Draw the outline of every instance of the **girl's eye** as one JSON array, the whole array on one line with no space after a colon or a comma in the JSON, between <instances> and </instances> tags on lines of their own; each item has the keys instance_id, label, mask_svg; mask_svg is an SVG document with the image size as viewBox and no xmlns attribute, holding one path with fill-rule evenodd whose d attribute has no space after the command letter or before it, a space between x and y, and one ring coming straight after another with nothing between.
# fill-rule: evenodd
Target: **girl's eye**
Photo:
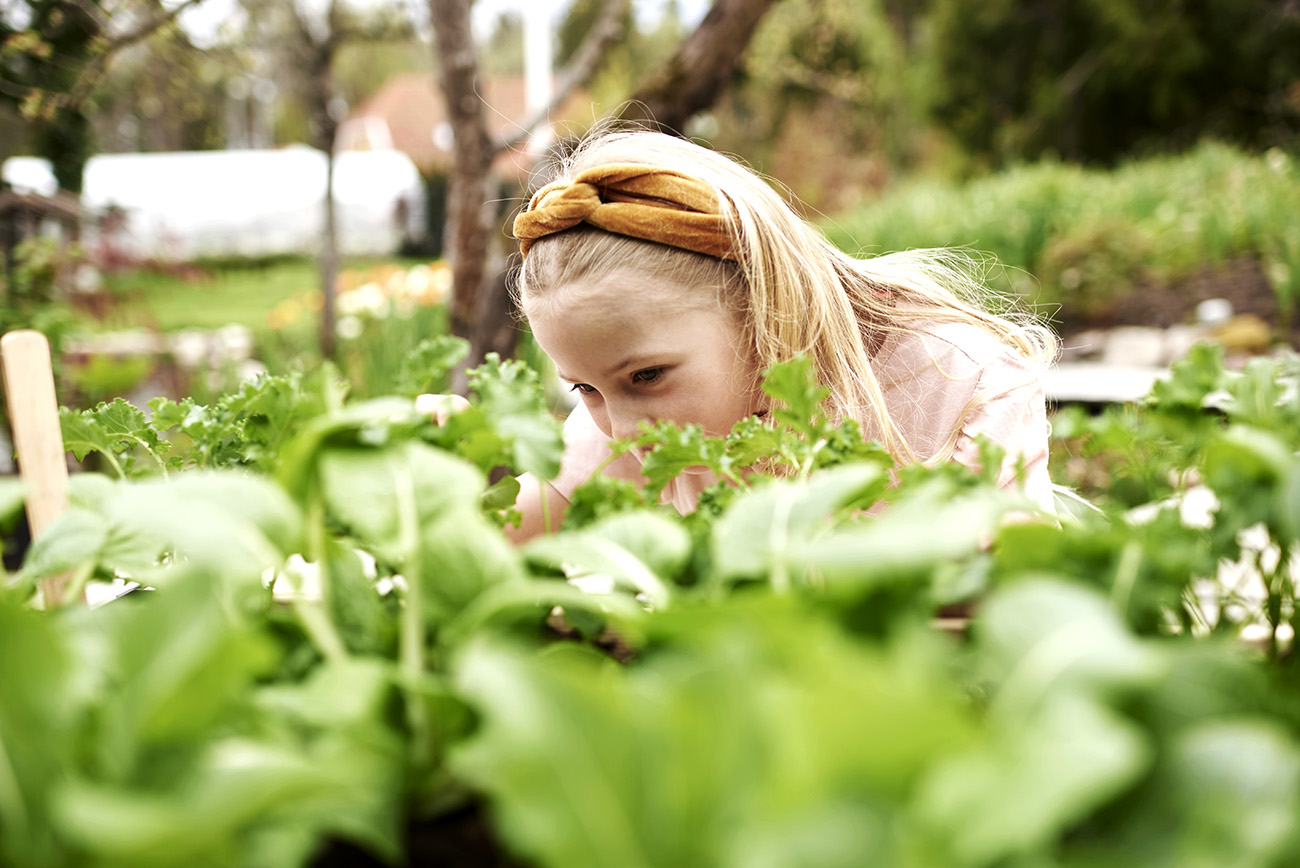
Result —
<instances>
[{"instance_id":1,"label":"girl's eye","mask_svg":"<svg viewBox=\"0 0 1300 868\"><path fill-rule=\"evenodd\" d=\"M654 383L663 377L664 368L659 367L638 371L632 374L632 382L642 385Z\"/></svg>"},{"instance_id":2,"label":"girl's eye","mask_svg":"<svg viewBox=\"0 0 1300 868\"><path fill-rule=\"evenodd\" d=\"M583 394L590 394L596 391L593 386L581 383L577 383L572 385L571 391L577 391Z\"/></svg>"}]
</instances>

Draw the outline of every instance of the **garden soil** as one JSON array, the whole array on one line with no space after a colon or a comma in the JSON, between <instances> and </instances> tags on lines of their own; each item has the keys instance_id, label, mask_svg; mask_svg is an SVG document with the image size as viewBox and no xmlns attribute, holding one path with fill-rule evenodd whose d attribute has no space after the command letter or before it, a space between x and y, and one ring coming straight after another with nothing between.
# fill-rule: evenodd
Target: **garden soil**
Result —
<instances>
[{"instance_id":1,"label":"garden soil","mask_svg":"<svg viewBox=\"0 0 1300 868\"><path fill-rule=\"evenodd\" d=\"M1219 298L1229 302L1235 315L1255 315L1273 328L1276 337L1300 349L1300 318L1279 309L1277 296L1258 262L1252 258L1240 258L1224 264L1205 267L1187 277L1169 283L1147 282L1118 298L1108 307L1087 316L1075 315L1055 323L1059 333L1066 335L1088 330L1133 325L1161 328L1194 323L1196 306L1202 301Z\"/></svg>"},{"instance_id":2,"label":"garden soil","mask_svg":"<svg viewBox=\"0 0 1300 868\"><path fill-rule=\"evenodd\" d=\"M403 865L413 866L437 866L441 868L526 868L525 864L513 860L498 843L481 806L472 805L436 818L412 821L407 826ZM310 863L312 868L395 868L388 863L355 846L334 841L319 857Z\"/></svg>"}]
</instances>

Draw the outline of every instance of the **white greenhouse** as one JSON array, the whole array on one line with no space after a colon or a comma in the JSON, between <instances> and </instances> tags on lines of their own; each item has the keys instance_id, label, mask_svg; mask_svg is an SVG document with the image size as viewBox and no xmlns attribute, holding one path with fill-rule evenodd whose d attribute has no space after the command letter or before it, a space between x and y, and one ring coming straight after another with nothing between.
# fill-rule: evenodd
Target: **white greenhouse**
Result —
<instances>
[{"instance_id":1,"label":"white greenhouse","mask_svg":"<svg viewBox=\"0 0 1300 868\"><path fill-rule=\"evenodd\" d=\"M121 255L181 262L199 257L254 256L318 252L323 231L326 154L302 145L281 149L96 155L86 164L81 201L89 214L101 217L115 209L122 213L123 224L110 230L87 224L83 238L88 245L111 244ZM424 230L424 184L412 160L399 150L345 151L336 156L334 186L340 252L351 255L386 255L397 251L404 240L420 236ZM26 159L6 162L6 177L21 174L27 186L33 186L35 167Z\"/></svg>"}]
</instances>

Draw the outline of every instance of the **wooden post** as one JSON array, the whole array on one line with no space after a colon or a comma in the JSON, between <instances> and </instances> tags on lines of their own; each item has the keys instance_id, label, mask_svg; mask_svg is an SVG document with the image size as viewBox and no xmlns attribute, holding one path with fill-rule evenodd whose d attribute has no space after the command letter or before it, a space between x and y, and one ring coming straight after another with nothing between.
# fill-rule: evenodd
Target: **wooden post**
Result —
<instances>
[{"instance_id":1,"label":"wooden post","mask_svg":"<svg viewBox=\"0 0 1300 868\"><path fill-rule=\"evenodd\" d=\"M34 330L15 330L0 337L0 356L3 360L3 381L18 464L26 489L26 512L33 541L67 509L68 474L60 427L49 343L44 335ZM56 608L62 601L66 577L54 577L44 581L42 588L47 609Z\"/></svg>"}]
</instances>

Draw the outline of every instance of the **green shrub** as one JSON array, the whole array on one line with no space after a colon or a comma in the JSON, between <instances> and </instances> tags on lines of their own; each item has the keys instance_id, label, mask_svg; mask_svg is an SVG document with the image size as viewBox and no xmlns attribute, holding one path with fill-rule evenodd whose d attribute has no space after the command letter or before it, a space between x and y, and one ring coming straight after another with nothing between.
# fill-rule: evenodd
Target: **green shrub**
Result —
<instances>
[{"instance_id":1,"label":"green shrub","mask_svg":"<svg viewBox=\"0 0 1300 868\"><path fill-rule=\"evenodd\" d=\"M145 356L118 357L106 354L97 354L89 357L84 364L66 367L65 377L71 384L79 397L78 405L92 406L120 395L125 395L145 381L154 371L154 360Z\"/></svg>"},{"instance_id":2,"label":"green shrub","mask_svg":"<svg viewBox=\"0 0 1300 868\"><path fill-rule=\"evenodd\" d=\"M902 186L886 196L838 216L826 231L841 249L875 254L914 248L956 246L993 254L1006 270L993 276L993 288L1044 306L1059 306L1063 317L1092 313L1108 300L1130 292L1143 281L1170 282L1202 268L1246 256L1261 263L1278 297L1279 309L1286 318L1300 295L1300 230L1294 215L1300 212L1300 170L1294 157L1276 149L1254 156L1221 144L1206 143L1183 155L1132 162L1110 172L1050 162L1021 166L955 187L929 179Z\"/></svg>"}]
</instances>

